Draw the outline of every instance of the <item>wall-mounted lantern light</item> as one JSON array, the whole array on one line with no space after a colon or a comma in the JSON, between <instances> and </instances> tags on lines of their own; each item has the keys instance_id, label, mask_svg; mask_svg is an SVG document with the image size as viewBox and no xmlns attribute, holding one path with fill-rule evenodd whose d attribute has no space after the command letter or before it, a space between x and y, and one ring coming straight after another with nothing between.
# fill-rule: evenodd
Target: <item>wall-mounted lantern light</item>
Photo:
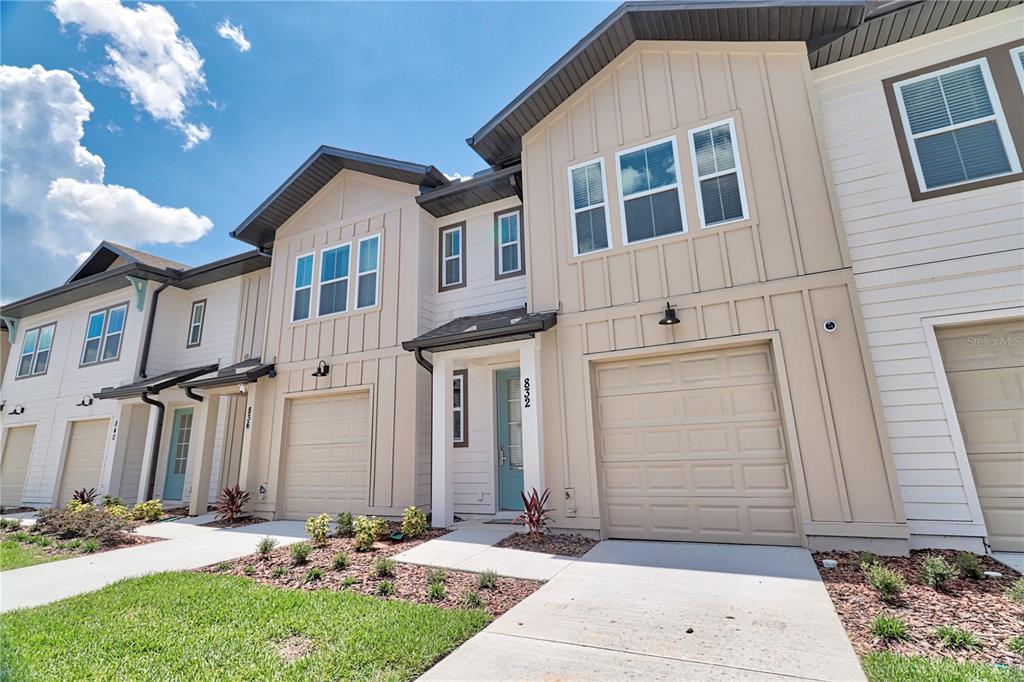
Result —
<instances>
[{"instance_id":1,"label":"wall-mounted lantern light","mask_svg":"<svg viewBox=\"0 0 1024 682\"><path fill-rule=\"evenodd\" d=\"M75 405L81 407L89 407L93 404L94 400L92 396L88 395L83 396L80 402Z\"/></svg>"},{"instance_id":2,"label":"wall-mounted lantern light","mask_svg":"<svg viewBox=\"0 0 1024 682\"><path fill-rule=\"evenodd\" d=\"M19 404L14 407L8 414L16 416L23 414L25 410L24 406Z\"/></svg>"},{"instance_id":3,"label":"wall-mounted lantern light","mask_svg":"<svg viewBox=\"0 0 1024 682\"><path fill-rule=\"evenodd\" d=\"M238 386L238 391L241 395L245 395L248 391L248 389L247 384L241 382Z\"/></svg>"},{"instance_id":4,"label":"wall-mounted lantern light","mask_svg":"<svg viewBox=\"0 0 1024 682\"><path fill-rule=\"evenodd\" d=\"M324 377L328 375L330 368L325 361L321 360L318 364L317 368L310 376L317 377Z\"/></svg>"},{"instance_id":5,"label":"wall-mounted lantern light","mask_svg":"<svg viewBox=\"0 0 1024 682\"><path fill-rule=\"evenodd\" d=\"M659 325L675 325L681 323L677 316L675 308L669 303L667 301L663 318L659 321Z\"/></svg>"}]
</instances>

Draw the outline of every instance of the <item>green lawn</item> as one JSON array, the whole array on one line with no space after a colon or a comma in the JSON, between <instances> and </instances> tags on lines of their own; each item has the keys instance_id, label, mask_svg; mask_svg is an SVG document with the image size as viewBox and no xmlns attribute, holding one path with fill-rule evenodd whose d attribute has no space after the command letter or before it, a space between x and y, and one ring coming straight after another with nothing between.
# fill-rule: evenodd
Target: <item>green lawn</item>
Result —
<instances>
[{"instance_id":1,"label":"green lawn","mask_svg":"<svg viewBox=\"0 0 1024 682\"><path fill-rule=\"evenodd\" d=\"M73 597L54 604L0 615L0 679L66 680L81 679L156 680L200 679L204 680L331 679L384 681L413 679L488 623L490 618L484 611L450 610L398 601L389 601L347 592L293 590L273 588L239 577L189 573L166 573L121 581L94 593ZM312 645L308 654L289 663L281 658L279 642L292 638Z\"/></svg>"},{"instance_id":2,"label":"green lawn","mask_svg":"<svg viewBox=\"0 0 1024 682\"><path fill-rule=\"evenodd\" d=\"M1024 671L1018 669L1002 668L974 663L958 663L952 659L933 660L920 657L905 657L886 652L875 652L862 657L862 665L870 682L909 682L918 681L965 682L1024 682Z\"/></svg>"},{"instance_id":3,"label":"green lawn","mask_svg":"<svg viewBox=\"0 0 1024 682\"><path fill-rule=\"evenodd\" d=\"M56 560L62 557L47 554L37 547L32 545L23 544L13 540L5 540L0 543L0 571L24 567Z\"/></svg>"}]
</instances>

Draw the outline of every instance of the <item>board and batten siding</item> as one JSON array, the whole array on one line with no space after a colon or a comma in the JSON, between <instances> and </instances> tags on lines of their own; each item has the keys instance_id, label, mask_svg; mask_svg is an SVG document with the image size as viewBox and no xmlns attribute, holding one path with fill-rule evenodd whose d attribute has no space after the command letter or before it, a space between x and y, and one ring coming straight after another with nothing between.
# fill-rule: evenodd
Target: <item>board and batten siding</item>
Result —
<instances>
[{"instance_id":1,"label":"board and batten siding","mask_svg":"<svg viewBox=\"0 0 1024 682\"><path fill-rule=\"evenodd\" d=\"M936 347L929 343L930 328L969 317L973 321L1002 317L1024 301L1024 183L1016 182L912 202L882 84L883 80L1023 38L1024 8L1015 7L812 71L812 75L841 210L898 477L914 545L925 546L943 541L936 536L975 537L973 547L980 547L977 537L983 535L983 522L967 458L958 451L959 425L943 405L944 375Z\"/></svg>"},{"instance_id":2,"label":"board and batten siding","mask_svg":"<svg viewBox=\"0 0 1024 682\"><path fill-rule=\"evenodd\" d=\"M893 550L907 537L904 514L887 444L864 341L864 331L826 157L823 152L803 43L697 43L644 41L631 46L526 135L523 142L526 225L546 227L528 234L527 278L531 311L559 310L558 325L541 339L541 373L545 426L545 485L574 493L575 514L560 509L555 515L560 525L584 528L601 527L597 464L600 460L592 396L587 393L595 362L769 341L776 352L784 413L793 425L786 437L804 537L811 546L825 546L838 536L881 539ZM676 137L687 232L631 245L623 245L614 154L669 137ZM733 119L750 217L701 230L687 130ZM567 168L599 157L605 162L611 249L574 257ZM667 300L676 307L681 325L658 326ZM826 318L839 322L835 334L821 329Z\"/></svg>"}]
</instances>

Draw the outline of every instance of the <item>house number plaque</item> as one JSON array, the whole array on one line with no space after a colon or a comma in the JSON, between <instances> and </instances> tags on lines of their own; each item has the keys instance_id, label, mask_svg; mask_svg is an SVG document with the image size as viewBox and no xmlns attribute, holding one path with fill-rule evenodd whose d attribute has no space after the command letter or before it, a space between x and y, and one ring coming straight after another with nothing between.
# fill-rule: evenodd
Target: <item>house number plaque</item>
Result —
<instances>
[{"instance_id":1,"label":"house number plaque","mask_svg":"<svg viewBox=\"0 0 1024 682\"><path fill-rule=\"evenodd\" d=\"M528 408L531 407L531 383L529 377L523 379L523 398L524 408Z\"/></svg>"},{"instance_id":2,"label":"house number plaque","mask_svg":"<svg viewBox=\"0 0 1024 682\"><path fill-rule=\"evenodd\" d=\"M249 430L251 426L252 406L248 406L246 410L245 430Z\"/></svg>"}]
</instances>

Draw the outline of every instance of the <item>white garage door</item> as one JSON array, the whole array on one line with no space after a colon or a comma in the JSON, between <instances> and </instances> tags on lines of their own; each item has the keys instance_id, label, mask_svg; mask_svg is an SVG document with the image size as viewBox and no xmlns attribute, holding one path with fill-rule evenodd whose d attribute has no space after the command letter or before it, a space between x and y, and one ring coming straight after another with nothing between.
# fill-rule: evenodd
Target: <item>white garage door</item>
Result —
<instances>
[{"instance_id":1,"label":"white garage door","mask_svg":"<svg viewBox=\"0 0 1024 682\"><path fill-rule=\"evenodd\" d=\"M369 480L369 393L294 400L290 406L286 446L281 506L283 518L302 518L321 513L335 514L342 511L365 513Z\"/></svg>"},{"instance_id":2,"label":"white garage door","mask_svg":"<svg viewBox=\"0 0 1024 682\"><path fill-rule=\"evenodd\" d=\"M63 470L57 504L62 505L67 503L76 489L98 489L109 423L109 418L100 420L78 421L73 423Z\"/></svg>"},{"instance_id":3,"label":"white garage door","mask_svg":"<svg viewBox=\"0 0 1024 682\"><path fill-rule=\"evenodd\" d=\"M35 434L35 425L8 429L0 466L0 506L11 508L21 506L26 475Z\"/></svg>"},{"instance_id":4,"label":"white garage door","mask_svg":"<svg viewBox=\"0 0 1024 682\"><path fill-rule=\"evenodd\" d=\"M1024 319L1008 322L942 330L937 333L941 353L988 533L988 541L994 551L1024 551Z\"/></svg>"},{"instance_id":5,"label":"white garage door","mask_svg":"<svg viewBox=\"0 0 1024 682\"><path fill-rule=\"evenodd\" d=\"M611 537L641 539L795 545L801 542L771 357L767 345L722 351L699 352L600 364L595 369L605 529Z\"/></svg>"}]
</instances>

